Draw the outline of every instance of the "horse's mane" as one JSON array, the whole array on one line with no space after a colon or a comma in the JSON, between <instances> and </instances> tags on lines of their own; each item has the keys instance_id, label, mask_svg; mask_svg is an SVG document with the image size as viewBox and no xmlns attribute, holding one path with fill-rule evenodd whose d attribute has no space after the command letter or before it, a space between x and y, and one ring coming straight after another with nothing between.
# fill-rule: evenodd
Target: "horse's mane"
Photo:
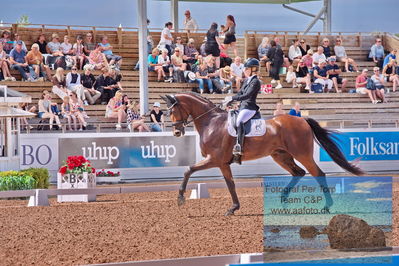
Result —
<instances>
[{"instance_id":1,"label":"horse's mane","mask_svg":"<svg viewBox=\"0 0 399 266\"><path fill-rule=\"evenodd\" d=\"M209 99L198 93L194 92L183 92L178 94L189 95L190 95L200 100L211 107L215 107L215 104ZM223 110L219 107L218 106L215 110L215 111L220 112L225 112L227 111Z\"/></svg>"}]
</instances>

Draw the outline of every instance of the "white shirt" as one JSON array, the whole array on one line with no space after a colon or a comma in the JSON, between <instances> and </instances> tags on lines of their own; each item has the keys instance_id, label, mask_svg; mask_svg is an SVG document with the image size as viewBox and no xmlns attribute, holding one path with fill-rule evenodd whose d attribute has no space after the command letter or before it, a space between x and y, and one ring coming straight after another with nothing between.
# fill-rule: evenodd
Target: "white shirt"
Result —
<instances>
[{"instance_id":1,"label":"white shirt","mask_svg":"<svg viewBox=\"0 0 399 266\"><path fill-rule=\"evenodd\" d=\"M289 51L288 56L290 60L294 60L294 58L299 57L303 56L302 55L300 48L298 46L296 47L293 45L291 45L289 49Z\"/></svg>"},{"instance_id":2,"label":"white shirt","mask_svg":"<svg viewBox=\"0 0 399 266\"><path fill-rule=\"evenodd\" d=\"M316 64L315 63L319 64L318 63L320 59L326 60L326 57L323 52L322 54L314 53L312 59L313 57L313 68Z\"/></svg>"},{"instance_id":3,"label":"white shirt","mask_svg":"<svg viewBox=\"0 0 399 266\"><path fill-rule=\"evenodd\" d=\"M158 64L162 64L162 66L166 66L170 64L169 55L168 57L167 55L165 59L162 55L159 55L158 58Z\"/></svg>"},{"instance_id":4,"label":"white shirt","mask_svg":"<svg viewBox=\"0 0 399 266\"><path fill-rule=\"evenodd\" d=\"M239 77L242 77L243 75L244 68L244 64L240 63L238 66L236 63L232 63L230 67L231 67L231 70L233 74Z\"/></svg>"},{"instance_id":5,"label":"white shirt","mask_svg":"<svg viewBox=\"0 0 399 266\"><path fill-rule=\"evenodd\" d=\"M249 84L252 79L257 75L255 74L251 76L247 79L246 84Z\"/></svg>"},{"instance_id":6,"label":"white shirt","mask_svg":"<svg viewBox=\"0 0 399 266\"><path fill-rule=\"evenodd\" d=\"M184 25L185 30L190 30L192 32L196 32L198 28L198 25L194 18L190 17L189 19L185 18L183 23Z\"/></svg>"},{"instance_id":7,"label":"white shirt","mask_svg":"<svg viewBox=\"0 0 399 266\"><path fill-rule=\"evenodd\" d=\"M166 27L162 30L161 35L160 44L167 45L171 45L172 43L172 35L169 29L169 28ZM166 35L171 39L165 39L164 35Z\"/></svg>"}]
</instances>

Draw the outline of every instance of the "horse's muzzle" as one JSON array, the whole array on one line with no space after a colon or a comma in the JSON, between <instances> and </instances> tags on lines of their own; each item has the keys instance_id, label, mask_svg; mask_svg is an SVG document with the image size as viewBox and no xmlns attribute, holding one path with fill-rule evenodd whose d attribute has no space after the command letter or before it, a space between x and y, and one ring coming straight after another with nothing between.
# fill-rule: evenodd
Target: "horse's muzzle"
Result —
<instances>
[{"instance_id":1,"label":"horse's muzzle","mask_svg":"<svg viewBox=\"0 0 399 266\"><path fill-rule=\"evenodd\" d=\"M173 129L173 134L175 137L179 137L184 136L185 132L184 128L183 130L179 130L175 129L174 131Z\"/></svg>"}]
</instances>

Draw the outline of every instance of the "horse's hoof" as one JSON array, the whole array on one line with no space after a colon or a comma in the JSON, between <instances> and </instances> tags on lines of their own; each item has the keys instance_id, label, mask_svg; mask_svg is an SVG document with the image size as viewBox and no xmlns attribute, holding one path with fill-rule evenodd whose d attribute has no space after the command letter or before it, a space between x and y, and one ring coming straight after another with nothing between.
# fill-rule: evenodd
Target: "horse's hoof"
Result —
<instances>
[{"instance_id":1,"label":"horse's hoof","mask_svg":"<svg viewBox=\"0 0 399 266\"><path fill-rule=\"evenodd\" d=\"M232 209L228 210L225 214L225 216L229 216L234 215L234 210L230 210Z\"/></svg>"},{"instance_id":2,"label":"horse's hoof","mask_svg":"<svg viewBox=\"0 0 399 266\"><path fill-rule=\"evenodd\" d=\"M180 196L179 194L178 198L177 203L179 207L185 204L185 197L184 196Z\"/></svg>"}]
</instances>

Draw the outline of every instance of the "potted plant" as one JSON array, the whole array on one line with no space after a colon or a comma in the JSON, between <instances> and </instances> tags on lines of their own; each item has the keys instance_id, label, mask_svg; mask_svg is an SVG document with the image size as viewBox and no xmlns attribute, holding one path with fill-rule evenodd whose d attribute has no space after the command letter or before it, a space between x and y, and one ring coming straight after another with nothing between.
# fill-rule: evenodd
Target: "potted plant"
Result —
<instances>
[{"instance_id":1,"label":"potted plant","mask_svg":"<svg viewBox=\"0 0 399 266\"><path fill-rule=\"evenodd\" d=\"M89 160L82 156L69 156L60 168L57 177L57 189L69 189L73 188L77 189L82 188L94 188L96 185L96 173L95 168L92 167ZM96 200L96 194L91 194L87 195L58 195L58 202L73 201L82 201L87 202Z\"/></svg>"},{"instance_id":2,"label":"potted plant","mask_svg":"<svg viewBox=\"0 0 399 266\"><path fill-rule=\"evenodd\" d=\"M97 172L96 173L97 180L98 182L109 183L116 183L120 182L120 173L119 171L115 171L103 169Z\"/></svg>"}]
</instances>

